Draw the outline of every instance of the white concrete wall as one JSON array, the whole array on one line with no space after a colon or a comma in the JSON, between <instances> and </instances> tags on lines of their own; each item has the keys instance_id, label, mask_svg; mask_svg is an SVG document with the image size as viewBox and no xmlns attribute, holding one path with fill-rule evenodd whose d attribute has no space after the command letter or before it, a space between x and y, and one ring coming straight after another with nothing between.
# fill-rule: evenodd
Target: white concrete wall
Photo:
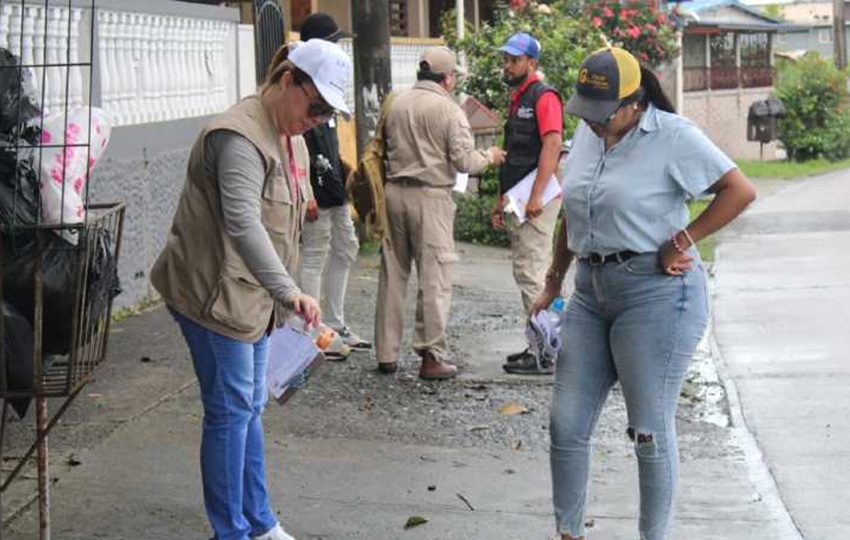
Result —
<instances>
[{"instance_id":1,"label":"white concrete wall","mask_svg":"<svg viewBox=\"0 0 850 540\"><path fill-rule=\"evenodd\" d=\"M256 91L257 87L256 80L256 72L254 30L253 25L240 24L238 28L237 39L238 93L240 99L252 94Z\"/></svg>"}]
</instances>

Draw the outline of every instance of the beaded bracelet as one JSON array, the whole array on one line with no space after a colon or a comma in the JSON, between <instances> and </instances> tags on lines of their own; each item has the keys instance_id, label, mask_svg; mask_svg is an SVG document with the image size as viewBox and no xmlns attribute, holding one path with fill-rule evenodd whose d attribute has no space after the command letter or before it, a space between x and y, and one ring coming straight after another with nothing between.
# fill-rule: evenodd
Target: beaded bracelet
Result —
<instances>
[{"instance_id":1,"label":"beaded bracelet","mask_svg":"<svg viewBox=\"0 0 850 540\"><path fill-rule=\"evenodd\" d=\"M690 247L694 246L696 243L691 236L688 231L685 227L681 232L683 233L690 244L689 248Z\"/></svg>"},{"instance_id":2,"label":"beaded bracelet","mask_svg":"<svg viewBox=\"0 0 850 540\"><path fill-rule=\"evenodd\" d=\"M684 254L686 250L682 248L679 243L677 239L677 234L679 233L675 233L671 238L671 242L674 248L679 254Z\"/></svg>"},{"instance_id":3,"label":"beaded bracelet","mask_svg":"<svg viewBox=\"0 0 850 540\"><path fill-rule=\"evenodd\" d=\"M676 236L680 233L675 233L671 238L671 242L673 246L678 253L683 254L686 252L687 248L683 248L679 243ZM681 231L689 242L688 248L696 244L688 232L686 228Z\"/></svg>"}]
</instances>

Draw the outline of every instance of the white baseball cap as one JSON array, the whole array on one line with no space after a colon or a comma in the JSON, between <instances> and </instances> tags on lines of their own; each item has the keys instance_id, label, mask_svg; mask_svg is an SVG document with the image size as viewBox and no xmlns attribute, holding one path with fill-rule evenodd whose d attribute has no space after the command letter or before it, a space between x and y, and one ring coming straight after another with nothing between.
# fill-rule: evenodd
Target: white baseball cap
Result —
<instances>
[{"instance_id":1,"label":"white baseball cap","mask_svg":"<svg viewBox=\"0 0 850 540\"><path fill-rule=\"evenodd\" d=\"M289 61L309 76L324 100L332 107L347 117L350 116L350 111L345 101L344 97L350 78L352 70L352 65L348 56L337 44L320 39L311 39L305 42L300 42L290 49L288 56Z\"/></svg>"}]
</instances>

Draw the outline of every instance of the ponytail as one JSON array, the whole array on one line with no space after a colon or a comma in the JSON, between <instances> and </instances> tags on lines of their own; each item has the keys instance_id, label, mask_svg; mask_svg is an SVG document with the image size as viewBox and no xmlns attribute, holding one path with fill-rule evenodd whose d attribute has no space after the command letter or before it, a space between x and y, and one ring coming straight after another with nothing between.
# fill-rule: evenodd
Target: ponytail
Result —
<instances>
[{"instance_id":1,"label":"ponytail","mask_svg":"<svg viewBox=\"0 0 850 540\"><path fill-rule=\"evenodd\" d=\"M308 75L289 61L288 58L289 47L285 45L278 49L271 62L265 79L260 89L260 93L263 94L275 85L279 83L284 73L291 72L294 84L299 86L313 81Z\"/></svg>"},{"instance_id":2,"label":"ponytail","mask_svg":"<svg viewBox=\"0 0 850 540\"><path fill-rule=\"evenodd\" d=\"M287 60L289 51L289 45L284 44L276 51L269 64L266 75L266 80L270 79L272 75L283 62Z\"/></svg>"},{"instance_id":3,"label":"ponytail","mask_svg":"<svg viewBox=\"0 0 850 540\"><path fill-rule=\"evenodd\" d=\"M670 100L664 92L657 77L653 71L641 65L641 86L644 91L644 95L640 101L641 106L645 107L651 102L657 109L671 113L676 114L675 108Z\"/></svg>"}]
</instances>

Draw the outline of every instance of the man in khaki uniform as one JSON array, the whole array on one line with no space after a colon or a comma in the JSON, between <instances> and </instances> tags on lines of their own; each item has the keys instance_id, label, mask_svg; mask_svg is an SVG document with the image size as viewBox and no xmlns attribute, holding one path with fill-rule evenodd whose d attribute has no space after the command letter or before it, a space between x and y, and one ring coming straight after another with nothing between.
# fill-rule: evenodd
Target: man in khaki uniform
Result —
<instances>
[{"instance_id":1,"label":"man in khaki uniform","mask_svg":"<svg viewBox=\"0 0 850 540\"><path fill-rule=\"evenodd\" d=\"M457 172L478 174L488 166L505 161L502 149L476 150L468 120L452 95L460 73L453 52L444 46L425 50L420 58L417 82L411 89L400 93L391 104L384 127L387 161L387 183L385 189L388 230L383 242L375 327L375 343L380 372L395 373L403 332L405 299L412 260L416 265L418 280L416 319L413 347L422 359L419 375L424 379L447 379L456 375L457 368L445 362L446 346L445 331L451 300L453 263L457 260L453 238L455 206L451 194Z\"/></svg>"}]
</instances>

